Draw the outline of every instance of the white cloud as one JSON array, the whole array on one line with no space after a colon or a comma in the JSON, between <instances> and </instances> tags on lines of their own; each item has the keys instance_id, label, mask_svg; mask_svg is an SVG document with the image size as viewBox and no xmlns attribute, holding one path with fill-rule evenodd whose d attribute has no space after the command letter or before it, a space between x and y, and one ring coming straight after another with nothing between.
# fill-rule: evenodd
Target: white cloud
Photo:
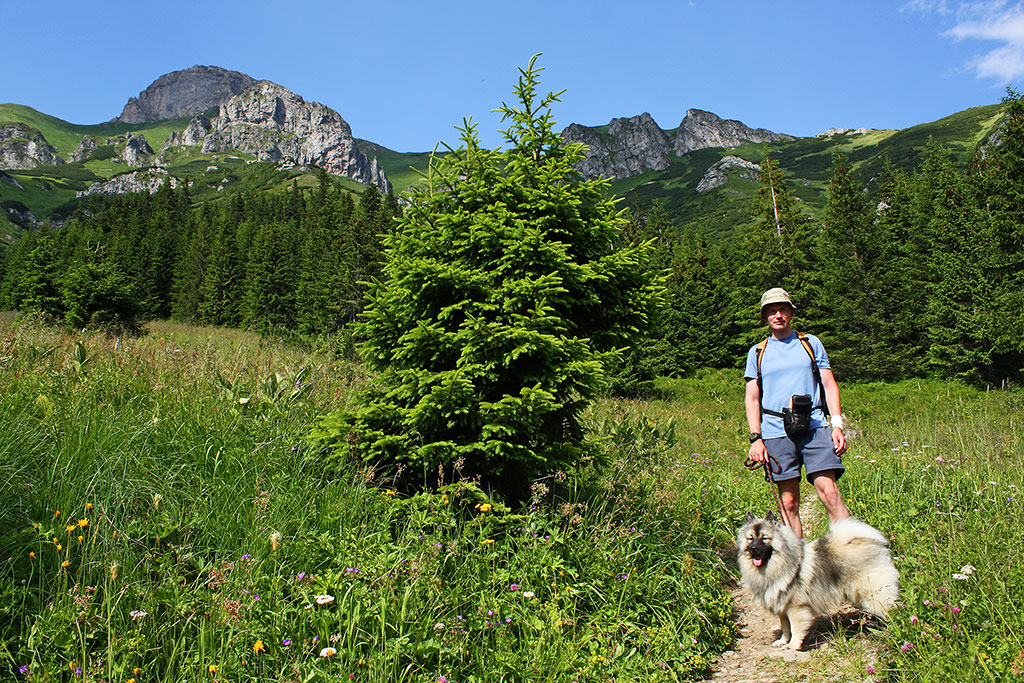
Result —
<instances>
[{"instance_id":1,"label":"white cloud","mask_svg":"<svg viewBox=\"0 0 1024 683\"><path fill-rule=\"evenodd\" d=\"M950 8L947 0L909 0L898 9L902 12L913 12L923 14L935 13L941 15L951 15L953 12Z\"/></svg>"},{"instance_id":2,"label":"white cloud","mask_svg":"<svg viewBox=\"0 0 1024 683\"><path fill-rule=\"evenodd\" d=\"M991 0L961 3L956 13L957 21L955 26L944 33L958 41L977 40L998 43L996 47L970 61L967 65L974 69L980 78L995 79L1004 84L1024 75L1024 3L1018 1L1012 5L1005 0ZM921 3L925 0L914 0Z\"/></svg>"}]
</instances>

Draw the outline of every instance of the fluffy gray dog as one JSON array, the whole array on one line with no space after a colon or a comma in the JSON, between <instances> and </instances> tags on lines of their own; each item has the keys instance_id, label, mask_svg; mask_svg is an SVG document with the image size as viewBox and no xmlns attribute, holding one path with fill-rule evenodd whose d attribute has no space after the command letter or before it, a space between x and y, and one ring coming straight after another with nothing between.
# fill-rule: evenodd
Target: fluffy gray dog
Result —
<instances>
[{"instance_id":1,"label":"fluffy gray dog","mask_svg":"<svg viewBox=\"0 0 1024 683\"><path fill-rule=\"evenodd\" d=\"M892 563L886 538L876 529L853 518L844 519L833 524L825 536L810 542L801 541L788 526L779 525L771 511L762 519L749 512L737 536L738 560L744 584L763 607L779 617L782 635L773 645L798 650L816 616L831 614L845 604L851 604L868 613L884 618L898 597L898 573Z\"/></svg>"}]
</instances>

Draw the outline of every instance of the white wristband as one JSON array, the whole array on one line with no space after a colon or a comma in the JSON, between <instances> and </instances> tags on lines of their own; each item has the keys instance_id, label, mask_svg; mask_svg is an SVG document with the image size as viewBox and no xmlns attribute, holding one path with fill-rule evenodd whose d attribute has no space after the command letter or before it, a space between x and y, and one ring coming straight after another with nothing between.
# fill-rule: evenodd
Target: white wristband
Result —
<instances>
[{"instance_id":1,"label":"white wristband","mask_svg":"<svg viewBox=\"0 0 1024 683\"><path fill-rule=\"evenodd\" d=\"M843 415L832 415L830 418L830 424L832 429L835 430L835 429L842 430L844 429L844 420Z\"/></svg>"}]
</instances>

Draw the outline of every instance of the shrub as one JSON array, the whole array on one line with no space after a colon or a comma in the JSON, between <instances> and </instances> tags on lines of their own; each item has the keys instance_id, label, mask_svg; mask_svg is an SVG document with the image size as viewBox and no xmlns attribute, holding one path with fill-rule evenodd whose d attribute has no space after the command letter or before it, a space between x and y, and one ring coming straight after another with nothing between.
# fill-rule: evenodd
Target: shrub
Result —
<instances>
[{"instance_id":1,"label":"shrub","mask_svg":"<svg viewBox=\"0 0 1024 683\"><path fill-rule=\"evenodd\" d=\"M63 289L63 302L65 310L65 320L68 326L74 328L93 326L110 331L137 333L139 329L137 305L127 280L114 265L107 262L86 262L73 267L65 277Z\"/></svg>"}]
</instances>

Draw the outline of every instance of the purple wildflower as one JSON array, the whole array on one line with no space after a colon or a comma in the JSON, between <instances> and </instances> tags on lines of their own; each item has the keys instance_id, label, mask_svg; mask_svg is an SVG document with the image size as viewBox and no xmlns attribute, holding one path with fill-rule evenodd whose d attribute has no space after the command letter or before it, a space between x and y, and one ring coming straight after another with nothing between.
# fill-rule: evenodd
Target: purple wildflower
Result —
<instances>
[{"instance_id":1,"label":"purple wildflower","mask_svg":"<svg viewBox=\"0 0 1024 683\"><path fill-rule=\"evenodd\" d=\"M913 644L908 641L904 641L904 643L900 647L900 651L904 653L908 652L913 648Z\"/></svg>"}]
</instances>

